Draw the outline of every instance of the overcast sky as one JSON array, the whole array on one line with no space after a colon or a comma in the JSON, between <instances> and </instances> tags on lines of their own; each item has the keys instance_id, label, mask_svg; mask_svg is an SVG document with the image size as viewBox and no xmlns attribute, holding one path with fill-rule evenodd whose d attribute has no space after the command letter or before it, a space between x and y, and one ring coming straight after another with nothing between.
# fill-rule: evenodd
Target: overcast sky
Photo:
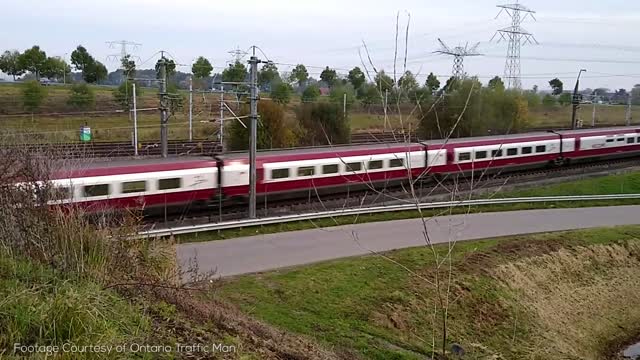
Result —
<instances>
[{"instance_id":1,"label":"overcast sky","mask_svg":"<svg viewBox=\"0 0 640 360\"><path fill-rule=\"evenodd\" d=\"M439 48L437 37L441 38L452 47L460 44L480 42L479 50L487 56L466 58L465 69L470 75L479 75L483 83L493 76L503 74L506 43L489 42L496 30L508 26L510 20L506 13L495 19L499 10L495 0L451 0L447 1L415 0L378 1L366 0L325 0L321 1L293 0L185 0L177 1L155 0L93 0L6 0L2 6L1 49L23 49L37 43L51 56L68 56L78 44L82 44L112 71L119 65L116 61L107 61L107 55L119 53L119 48L110 49L106 41L127 40L143 44L131 52L141 58L140 68L151 68L158 58L157 51L166 49L180 64L187 64L179 69L188 72L194 58L201 55L211 60L217 72L234 58L228 52L234 49L248 50L251 45L259 46L270 60L283 64L306 64L312 76L317 78L323 65L345 70L362 64L358 51L363 41L367 43L376 68L393 72L395 25L397 11L401 14L401 48L397 71L403 69L404 27L409 13L411 18L407 68L420 76L421 83L430 71L446 77L451 73L452 58L432 53ZM629 88L640 81L640 43L637 33L640 22L640 1L616 0L599 1L581 0L532 0L522 3L536 11L537 22L529 19L522 26L535 35L540 44L522 48L523 87L529 88L535 84L548 89L548 80L556 76L565 82L565 88L572 88L579 68L587 69L581 87ZM281 71L289 70L290 66L278 65Z\"/></svg>"}]
</instances>

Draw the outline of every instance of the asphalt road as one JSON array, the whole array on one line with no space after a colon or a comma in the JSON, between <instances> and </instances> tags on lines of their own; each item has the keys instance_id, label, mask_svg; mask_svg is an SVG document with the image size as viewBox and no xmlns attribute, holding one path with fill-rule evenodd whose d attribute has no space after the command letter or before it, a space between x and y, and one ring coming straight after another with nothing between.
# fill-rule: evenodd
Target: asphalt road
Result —
<instances>
[{"instance_id":1,"label":"asphalt road","mask_svg":"<svg viewBox=\"0 0 640 360\"><path fill-rule=\"evenodd\" d=\"M184 264L196 254L200 271L216 270L218 275L224 277L312 263L331 259L368 254L372 251L386 251L424 245L425 240L422 222L419 218L395 221L343 226L240 238L202 243L180 244L177 250L179 263ZM444 216L427 220L427 227L430 239L434 243L479 239L502 236L554 231L608 226L640 224L640 206L621 206L573 209L554 209Z\"/></svg>"}]
</instances>

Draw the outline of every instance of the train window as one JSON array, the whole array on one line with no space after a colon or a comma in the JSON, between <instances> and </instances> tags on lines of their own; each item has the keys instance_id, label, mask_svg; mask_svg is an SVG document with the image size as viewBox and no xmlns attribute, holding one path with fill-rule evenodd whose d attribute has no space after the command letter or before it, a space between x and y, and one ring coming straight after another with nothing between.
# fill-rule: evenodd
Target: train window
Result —
<instances>
[{"instance_id":1,"label":"train window","mask_svg":"<svg viewBox=\"0 0 640 360\"><path fill-rule=\"evenodd\" d=\"M487 151L476 151L475 154L475 158L476 160L481 159L485 159L487 156Z\"/></svg>"},{"instance_id":2,"label":"train window","mask_svg":"<svg viewBox=\"0 0 640 360\"><path fill-rule=\"evenodd\" d=\"M361 171L362 169L362 163L360 162L355 162L351 163L347 163L346 166L346 171L352 171L350 172Z\"/></svg>"},{"instance_id":3,"label":"train window","mask_svg":"<svg viewBox=\"0 0 640 360\"><path fill-rule=\"evenodd\" d=\"M507 156L513 156L518 155L518 149L516 148L509 148L511 149L507 149Z\"/></svg>"},{"instance_id":4,"label":"train window","mask_svg":"<svg viewBox=\"0 0 640 360\"><path fill-rule=\"evenodd\" d=\"M528 147L524 147L521 149L521 153L524 154L531 154L532 152L532 147L526 146Z\"/></svg>"},{"instance_id":5,"label":"train window","mask_svg":"<svg viewBox=\"0 0 640 360\"><path fill-rule=\"evenodd\" d=\"M546 152L546 145L539 145L541 146L536 146L536 153L542 153Z\"/></svg>"},{"instance_id":6,"label":"train window","mask_svg":"<svg viewBox=\"0 0 640 360\"><path fill-rule=\"evenodd\" d=\"M167 179L162 179L158 180L158 190L163 190L176 189L181 187L181 178L171 178Z\"/></svg>"},{"instance_id":7,"label":"train window","mask_svg":"<svg viewBox=\"0 0 640 360\"><path fill-rule=\"evenodd\" d=\"M392 168L404 167L404 159L391 159L389 162L389 167Z\"/></svg>"},{"instance_id":8,"label":"train window","mask_svg":"<svg viewBox=\"0 0 640 360\"><path fill-rule=\"evenodd\" d=\"M339 168L338 164L333 164L329 165L323 165L322 169L322 173L325 174L333 174L338 173L339 169Z\"/></svg>"},{"instance_id":9,"label":"train window","mask_svg":"<svg viewBox=\"0 0 640 360\"><path fill-rule=\"evenodd\" d=\"M283 169L273 169L271 172L271 179L279 179L288 178L289 176L289 169L287 168Z\"/></svg>"},{"instance_id":10,"label":"train window","mask_svg":"<svg viewBox=\"0 0 640 360\"><path fill-rule=\"evenodd\" d=\"M630 144L634 144L635 142L635 138L627 138L627 143Z\"/></svg>"},{"instance_id":11,"label":"train window","mask_svg":"<svg viewBox=\"0 0 640 360\"><path fill-rule=\"evenodd\" d=\"M620 142L624 142L625 140L625 138L618 138L617 141Z\"/></svg>"},{"instance_id":12,"label":"train window","mask_svg":"<svg viewBox=\"0 0 640 360\"><path fill-rule=\"evenodd\" d=\"M613 143L614 141L614 139L607 139L606 142L609 143Z\"/></svg>"},{"instance_id":13,"label":"train window","mask_svg":"<svg viewBox=\"0 0 640 360\"><path fill-rule=\"evenodd\" d=\"M383 161L381 160L376 160L374 161L369 161L368 165L368 169L372 170L381 169L383 168Z\"/></svg>"},{"instance_id":14,"label":"train window","mask_svg":"<svg viewBox=\"0 0 640 360\"><path fill-rule=\"evenodd\" d=\"M637 143L640 143L640 137L637 138Z\"/></svg>"},{"instance_id":15,"label":"train window","mask_svg":"<svg viewBox=\"0 0 640 360\"><path fill-rule=\"evenodd\" d=\"M298 176L313 176L315 173L315 167L311 166L306 166L308 167L299 167L298 170Z\"/></svg>"},{"instance_id":16,"label":"train window","mask_svg":"<svg viewBox=\"0 0 640 360\"><path fill-rule=\"evenodd\" d=\"M97 185L88 185L83 187L84 198L85 197L91 197L104 196L109 195L110 191L110 185L108 184L99 184Z\"/></svg>"},{"instance_id":17,"label":"train window","mask_svg":"<svg viewBox=\"0 0 640 360\"><path fill-rule=\"evenodd\" d=\"M124 194L140 192L145 192L146 190L146 181L134 181L130 182L126 182L122 183L122 185L121 192Z\"/></svg>"},{"instance_id":18,"label":"train window","mask_svg":"<svg viewBox=\"0 0 640 360\"><path fill-rule=\"evenodd\" d=\"M492 150L492 157L501 157L502 155L502 150Z\"/></svg>"},{"instance_id":19,"label":"train window","mask_svg":"<svg viewBox=\"0 0 640 360\"><path fill-rule=\"evenodd\" d=\"M458 157L458 161L467 161L471 160L471 153L467 152L463 152L465 153L459 153Z\"/></svg>"}]
</instances>

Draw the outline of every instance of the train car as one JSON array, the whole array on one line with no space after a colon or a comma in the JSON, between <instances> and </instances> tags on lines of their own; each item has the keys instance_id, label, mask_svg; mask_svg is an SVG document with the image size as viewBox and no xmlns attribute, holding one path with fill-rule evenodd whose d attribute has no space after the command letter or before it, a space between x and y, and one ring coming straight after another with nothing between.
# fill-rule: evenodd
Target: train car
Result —
<instances>
[{"instance_id":1,"label":"train car","mask_svg":"<svg viewBox=\"0 0 640 360\"><path fill-rule=\"evenodd\" d=\"M218 162L208 158L170 158L168 159L154 159L107 161L98 161L90 163L77 163L55 173L51 181L57 189L58 200L53 201L57 204L73 203L85 209L95 211L117 208L165 208L183 205L205 203L215 198L218 187Z\"/></svg>"},{"instance_id":2,"label":"train car","mask_svg":"<svg viewBox=\"0 0 640 360\"><path fill-rule=\"evenodd\" d=\"M277 200L286 198L313 197L329 193L339 193L362 189L391 187L407 181L425 181L434 176L515 171L530 168L549 166L560 166L572 162L589 161L640 155L640 127L621 127L615 128L532 133L429 141L417 143L376 144L293 149L259 152L256 159L257 193L259 199ZM134 207L155 208L202 205L218 200L245 202L249 192L249 166L247 153L232 153L220 158L177 158L97 162L82 166L74 166L56 174L52 183L59 188L60 199L57 203L75 203L91 209Z\"/></svg>"}]
</instances>

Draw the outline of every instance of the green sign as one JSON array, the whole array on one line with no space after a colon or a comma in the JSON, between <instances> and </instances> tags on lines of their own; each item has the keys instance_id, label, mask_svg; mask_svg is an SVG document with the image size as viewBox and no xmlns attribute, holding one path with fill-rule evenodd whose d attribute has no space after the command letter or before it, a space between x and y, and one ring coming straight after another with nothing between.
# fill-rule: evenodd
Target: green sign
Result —
<instances>
[{"instance_id":1,"label":"green sign","mask_svg":"<svg viewBox=\"0 0 640 360\"><path fill-rule=\"evenodd\" d=\"M82 126L80 129L80 141L85 142L91 141L92 137L91 130L91 128L86 126Z\"/></svg>"}]
</instances>

